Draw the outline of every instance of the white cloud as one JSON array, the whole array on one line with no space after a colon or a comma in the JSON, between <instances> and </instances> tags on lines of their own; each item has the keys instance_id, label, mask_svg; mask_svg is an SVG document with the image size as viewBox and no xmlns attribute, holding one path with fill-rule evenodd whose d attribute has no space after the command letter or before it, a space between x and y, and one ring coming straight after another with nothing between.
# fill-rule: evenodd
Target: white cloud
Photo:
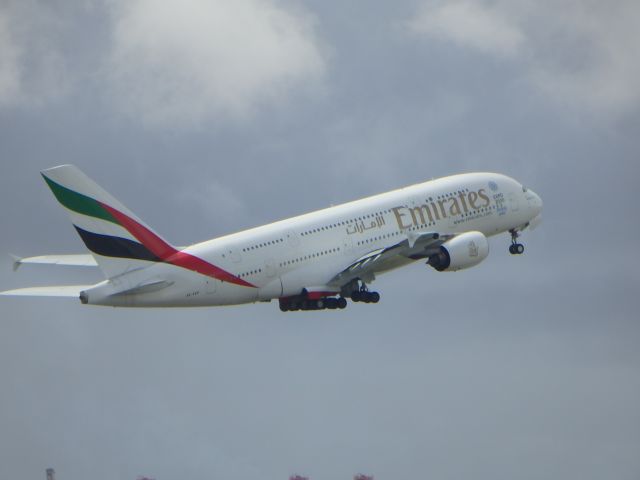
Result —
<instances>
[{"instance_id":1,"label":"white cloud","mask_svg":"<svg viewBox=\"0 0 640 480\"><path fill-rule=\"evenodd\" d=\"M535 57L530 66L530 78L537 87L557 100L586 107L595 112L610 113L623 113L640 107L640 9L640 3L633 1L619 1L612 3L590 3L588 9L582 8L577 3L569 2L574 8L562 10L556 13L556 20L549 25L548 29L538 29L531 32L531 44Z\"/></svg>"},{"instance_id":2,"label":"white cloud","mask_svg":"<svg viewBox=\"0 0 640 480\"><path fill-rule=\"evenodd\" d=\"M637 27L640 23L640 4L634 0L621 0L611 3L565 0L560 2L548 0L514 2L505 0L455 0L444 3L427 0L408 23L408 28L414 33L501 58L508 58L522 66L526 77L536 89L556 102L570 105L578 109L603 114L619 115L640 107L640 31Z\"/></svg>"},{"instance_id":3,"label":"white cloud","mask_svg":"<svg viewBox=\"0 0 640 480\"><path fill-rule=\"evenodd\" d=\"M261 105L283 101L293 90L319 83L324 72L325 64L309 17L301 12L289 12L271 0L185 0L181 2L165 2L161 0L116 0L111 4L114 22L111 53L106 64L112 92L122 110L149 125L164 125L197 124L206 119L223 117L242 118L252 115Z\"/></svg>"},{"instance_id":4,"label":"white cloud","mask_svg":"<svg viewBox=\"0 0 640 480\"><path fill-rule=\"evenodd\" d=\"M63 95L68 91L69 81L63 59L57 44L60 27L59 19L50 10L32 1L26 0L22 2L9 2L0 6L0 107L30 106L39 105Z\"/></svg>"},{"instance_id":5,"label":"white cloud","mask_svg":"<svg viewBox=\"0 0 640 480\"><path fill-rule=\"evenodd\" d=\"M423 4L415 18L409 22L409 26L414 32L431 36L439 39L450 40L461 46L476 49L483 52L504 56L513 56L518 50L524 39L523 35L517 25L513 24L500 10L482 5L477 2L463 0L438 4L427 3Z\"/></svg>"}]
</instances>

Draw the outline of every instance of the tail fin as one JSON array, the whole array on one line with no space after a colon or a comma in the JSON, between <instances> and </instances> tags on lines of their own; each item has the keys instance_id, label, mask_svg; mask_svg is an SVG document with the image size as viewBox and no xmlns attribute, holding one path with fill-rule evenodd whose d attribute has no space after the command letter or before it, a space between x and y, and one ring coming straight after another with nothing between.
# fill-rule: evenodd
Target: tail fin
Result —
<instances>
[{"instance_id":1,"label":"tail fin","mask_svg":"<svg viewBox=\"0 0 640 480\"><path fill-rule=\"evenodd\" d=\"M178 251L163 239L116 199L99 186L76 167L71 165L64 165L45 170L41 172L46 182L59 202L67 209L75 228L107 278L111 278L133 269L166 259Z\"/></svg>"}]
</instances>

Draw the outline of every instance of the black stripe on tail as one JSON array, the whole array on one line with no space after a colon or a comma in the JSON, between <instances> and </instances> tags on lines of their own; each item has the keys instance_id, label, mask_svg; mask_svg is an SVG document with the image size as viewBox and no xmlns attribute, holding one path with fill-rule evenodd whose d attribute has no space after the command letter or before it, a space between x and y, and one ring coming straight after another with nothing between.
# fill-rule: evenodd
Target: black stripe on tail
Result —
<instances>
[{"instance_id":1,"label":"black stripe on tail","mask_svg":"<svg viewBox=\"0 0 640 480\"><path fill-rule=\"evenodd\" d=\"M137 242L127 239L113 236L98 234L84 230L74 225L75 228L89 250L94 253L102 256L124 258L157 262L162 260L155 255L143 245Z\"/></svg>"}]
</instances>

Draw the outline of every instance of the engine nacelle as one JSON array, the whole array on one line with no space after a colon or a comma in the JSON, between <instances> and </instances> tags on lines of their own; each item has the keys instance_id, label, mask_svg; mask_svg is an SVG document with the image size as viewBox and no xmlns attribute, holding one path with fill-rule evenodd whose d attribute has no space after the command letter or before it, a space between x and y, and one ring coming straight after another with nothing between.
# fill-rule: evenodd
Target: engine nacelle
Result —
<instances>
[{"instance_id":1,"label":"engine nacelle","mask_svg":"<svg viewBox=\"0 0 640 480\"><path fill-rule=\"evenodd\" d=\"M454 271L469 268L478 264L488 256L489 250L489 246L488 241L485 235L478 231L471 231L459 235L441 245L438 253L430 256L427 264L439 271Z\"/></svg>"}]
</instances>

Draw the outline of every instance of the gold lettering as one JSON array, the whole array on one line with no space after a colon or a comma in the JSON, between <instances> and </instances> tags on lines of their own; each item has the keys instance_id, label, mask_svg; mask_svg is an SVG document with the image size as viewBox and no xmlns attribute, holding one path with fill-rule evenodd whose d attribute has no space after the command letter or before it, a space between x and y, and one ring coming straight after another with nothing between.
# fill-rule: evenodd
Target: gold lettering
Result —
<instances>
[{"instance_id":1,"label":"gold lettering","mask_svg":"<svg viewBox=\"0 0 640 480\"><path fill-rule=\"evenodd\" d=\"M476 202L478 198L478 194L474 191L472 191L468 193L468 198L470 206L474 209L476 209L480 208L476 203Z\"/></svg>"},{"instance_id":2,"label":"gold lettering","mask_svg":"<svg viewBox=\"0 0 640 480\"><path fill-rule=\"evenodd\" d=\"M400 229L405 229L410 227L412 225L405 225L402 220L402 217L407 216L403 213L399 211L405 207L395 207L391 209L393 210L398 225Z\"/></svg>"},{"instance_id":3,"label":"gold lettering","mask_svg":"<svg viewBox=\"0 0 640 480\"><path fill-rule=\"evenodd\" d=\"M468 213L468 210L464 193L460 193L459 196L460 200L462 204L463 210L464 208L464 213Z\"/></svg>"},{"instance_id":4,"label":"gold lettering","mask_svg":"<svg viewBox=\"0 0 640 480\"><path fill-rule=\"evenodd\" d=\"M440 216L436 205L434 202L431 202L431 209L434 215L437 220L440 220Z\"/></svg>"},{"instance_id":5,"label":"gold lettering","mask_svg":"<svg viewBox=\"0 0 640 480\"><path fill-rule=\"evenodd\" d=\"M423 205L416 207L410 209L411 217L412 215L413 224L417 226L421 224L425 224L426 222L425 215L425 211L430 223L433 219L432 214L428 205L424 203ZM420 222L418 222L418 215L420 219Z\"/></svg>"},{"instance_id":6,"label":"gold lettering","mask_svg":"<svg viewBox=\"0 0 640 480\"><path fill-rule=\"evenodd\" d=\"M480 189L478 192L479 197L483 199L486 203L481 207L488 207L490 204L490 200L488 196L484 193L485 191L484 189Z\"/></svg>"},{"instance_id":7,"label":"gold lettering","mask_svg":"<svg viewBox=\"0 0 640 480\"><path fill-rule=\"evenodd\" d=\"M460 214L461 213L459 205L456 197L453 197L448 200L451 200L451 204L449 208L449 213L451 216L455 216Z\"/></svg>"},{"instance_id":8,"label":"gold lettering","mask_svg":"<svg viewBox=\"0 0 640 480\"><path fill-rule=\"evenodd\" d=\"M447 217L445 208L444 206L445 200L438 200L438 204L440 208L440 211L443 219Z\"/></svg>"}]
</instances>

